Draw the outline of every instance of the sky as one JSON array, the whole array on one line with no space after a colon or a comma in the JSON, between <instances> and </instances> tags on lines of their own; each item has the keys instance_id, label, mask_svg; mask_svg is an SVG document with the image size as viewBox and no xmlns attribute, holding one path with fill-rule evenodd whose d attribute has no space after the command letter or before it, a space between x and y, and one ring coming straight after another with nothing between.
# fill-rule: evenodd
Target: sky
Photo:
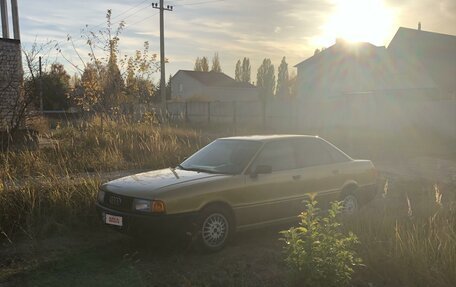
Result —
<instances>
[{"instance_id":1,"label":"sky","mask_svg":"<svg viewBox=\"0 0 456 287\"><path fill-rule=\"evenodd\" d=\"M254 0L165 0L165 5L173 5L173 12L165 12L165 35L166 57L170 60L166 67L166 75L174 74L181 69L193 69L196 57L206 56L210 58L217 51L221 61L222 71L233 77L237 59L249 57L252 65L252 80L256 80L256 71L264 58L270 58L277 69L281 59L285 56L291 73L295 70L294 65L313 55L315 49L330 46L334 43L336 38L344 38L350 41L366 41L381 46L387 46L400 26L414 28L421 22L423 30L447 34L456 35L456 0L272 0L266 1ZM96 31L105 27L105 16L107 9L112 9L113 23L125 20L126 26L120 37L120 53L131 55L136 49L141 49L144 41L149 41L152 51L159 53L159 21L158 10L151 7L151 3L159 1L137 0L40 0L18 0L22 42L25 49L29 48L33 42L42 43L52 40L58 42L65 59L54 49L49 54L48 62L57 61L64 64L72 75L76 70L68 61L82 68L82 62L75 52L75 48L83 59L89 51L85 41L81 39L82 29ZM67 39L68 34L73 38L74 48ZM160 79L157 72L154 80Z\"/></svg>"}]
</instances>

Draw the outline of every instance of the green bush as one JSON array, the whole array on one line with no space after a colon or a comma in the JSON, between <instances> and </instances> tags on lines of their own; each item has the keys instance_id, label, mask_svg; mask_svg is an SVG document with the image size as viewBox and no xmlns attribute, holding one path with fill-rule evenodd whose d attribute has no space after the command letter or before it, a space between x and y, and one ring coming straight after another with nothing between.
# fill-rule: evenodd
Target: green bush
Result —
<instances>
[{"instance_id":1,"label":"green bush","mask_svg":"<svg viewBox=\"0 0 456 287\"><path fill-rule=\"evenodd\" d=\"M285 243L284 249L286 256L285 260L291 272L293 285L306 286L347 286L350 282L355 267L361 264L361 259L358 257L353 249L358 242L357 236L352 233L344 234L341 230L341 223L338 222L338 214L340 214L342 208L341 203L336 202L332 203L327 215L323 216L320 211L316 206L316 201L306 202L306 210L300 214L300 225L281 232L284 238L281 238Z\"/></svg>"}]
</instances>

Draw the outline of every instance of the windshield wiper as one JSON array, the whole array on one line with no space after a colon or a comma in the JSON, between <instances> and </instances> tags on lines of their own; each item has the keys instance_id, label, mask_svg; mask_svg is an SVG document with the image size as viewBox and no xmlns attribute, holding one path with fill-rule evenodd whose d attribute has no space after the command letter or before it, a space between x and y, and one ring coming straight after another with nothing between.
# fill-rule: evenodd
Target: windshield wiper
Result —
<instances>
[{"instance_id":1,"label":"windshield wiper","mask_svg":"<svg viewBox=\"0 0 456 287\"><path fill-rule=\"evenodd\" d=\"M199 168L186 168L185 170L198 172L209 173L213 174L217 172L215 172L210 170Z\"/></svg>"},{"instance_id":2,"label":"windshield wiper","mask_svg":"<svg viewBox=\"0 0 456 287\"><path fill-rule=\"evenodd\" d=\"M182 170L188 170L185 168L180 164L179 164L175 167L178 168Z\"/></svg>"}]
</instances>

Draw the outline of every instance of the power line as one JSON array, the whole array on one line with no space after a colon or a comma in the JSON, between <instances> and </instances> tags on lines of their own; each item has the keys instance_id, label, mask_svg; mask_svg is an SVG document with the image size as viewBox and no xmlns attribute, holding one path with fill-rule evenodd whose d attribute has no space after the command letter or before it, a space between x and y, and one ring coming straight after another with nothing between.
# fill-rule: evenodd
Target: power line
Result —
<instances>
[{"instance_id":1,"label":"power line","mask_svg":"<svg viewBox=\"0 0 456 287\"><path fill-rule=\"evenodd\" d=\"M156 13L151 15L149 15L145 17L140 20L133 23L126 23L127 26L132 26L143 22L159 14L159 12Z\"/></svg>"},{"instance_id":2,"label":"power line","mask_svg":"<svg viewBox=\"0 0 456 287\"><path fill-rule=\"evenodd\" d=\"M225 2L225 0L215 0L201 1L197 2L182 3L184 0L183 1L179 1L176 3L181 3L183 4L176 4L172 6L177 7L188 6L199 5L208 4L212 3L221 2Z\"/></svg>"},{"instance_id":3,"label":"power line","mask_svg":"<svg viewBox=\"0 0 456 287\"><path fill-rule=\"evenodd\" d=\"M193 2L181 4L174 5L177 7L178 6L189 6L200 5L212 3L221 2L225 2L225 0L210 0L208 1Z\"/></svg>"},{"instance_id":4,"label":"power line","mask_svg":"<svg viewBox=\"0 0 456 287\"><path fill-rule=\"evenodd\" d=\"M120 13L111 19L115 19L119 17L120 17L120 16L125 14L139 6L146 2L150 1L148 0L144 0L142 1L136 5Z\"/></svg>"},{"instance_id":5,"label":"power line","mask_svg":"<svg viewBox=\"0 0 456 287\"><path fill-rule=\"evenodd\" d=\"M114 25L118 24L135 15L139 13L144 11L144 8L148 7L150 5L151 1L150 0L146 0L137 5L128 9L128 11L136 10L135 8L138 8L135 12L127 16L121 20L116 22L112 23ZM107 23L105 22L103 22L97 25L87 25L88 30L89 29L93 29L101 26ZM121 17L119 16L125 14L127 10L122 12L120 14L113 17L110 19L112 20L116 18L117 18ZM150 2L145 5L143 5L142 4L146 2ZM143 7L138 7L141 6Z\"/></svg>"}]
</instances>

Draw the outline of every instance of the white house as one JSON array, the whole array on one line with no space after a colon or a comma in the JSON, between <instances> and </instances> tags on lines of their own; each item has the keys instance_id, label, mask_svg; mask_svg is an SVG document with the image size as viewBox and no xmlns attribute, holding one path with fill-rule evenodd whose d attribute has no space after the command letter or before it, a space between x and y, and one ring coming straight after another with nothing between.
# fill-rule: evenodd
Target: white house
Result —
<instances>
[{"instance_id":1,"label":"white house","mask_svg":"<svg viewBox=\"0 0 456 287\"><path fill-rule=\"evenodd\" d=\"M438 132L446 136L456 137L456 36L426 31L400 27L388 47L380 47L367 43L350 43L341 41L305 60L297 65L298 98L302 104L300 108L301 122L308 128L361 128L397 131L404 130L420 130Z\"/></svg>"},{"instance_id":2,"label":"white house","mask_svg":"<svg viewBox=\"0 0 456 287\"><path fill-rule=\"evenodd\" d=\"M239 82L221 72L204 72L196 71L180 70L171 78L171 96L172 100L183 101L193 100L229 102L250 101L258 101L258 88L249 83Z\"/></svg>"}]
</instances>

